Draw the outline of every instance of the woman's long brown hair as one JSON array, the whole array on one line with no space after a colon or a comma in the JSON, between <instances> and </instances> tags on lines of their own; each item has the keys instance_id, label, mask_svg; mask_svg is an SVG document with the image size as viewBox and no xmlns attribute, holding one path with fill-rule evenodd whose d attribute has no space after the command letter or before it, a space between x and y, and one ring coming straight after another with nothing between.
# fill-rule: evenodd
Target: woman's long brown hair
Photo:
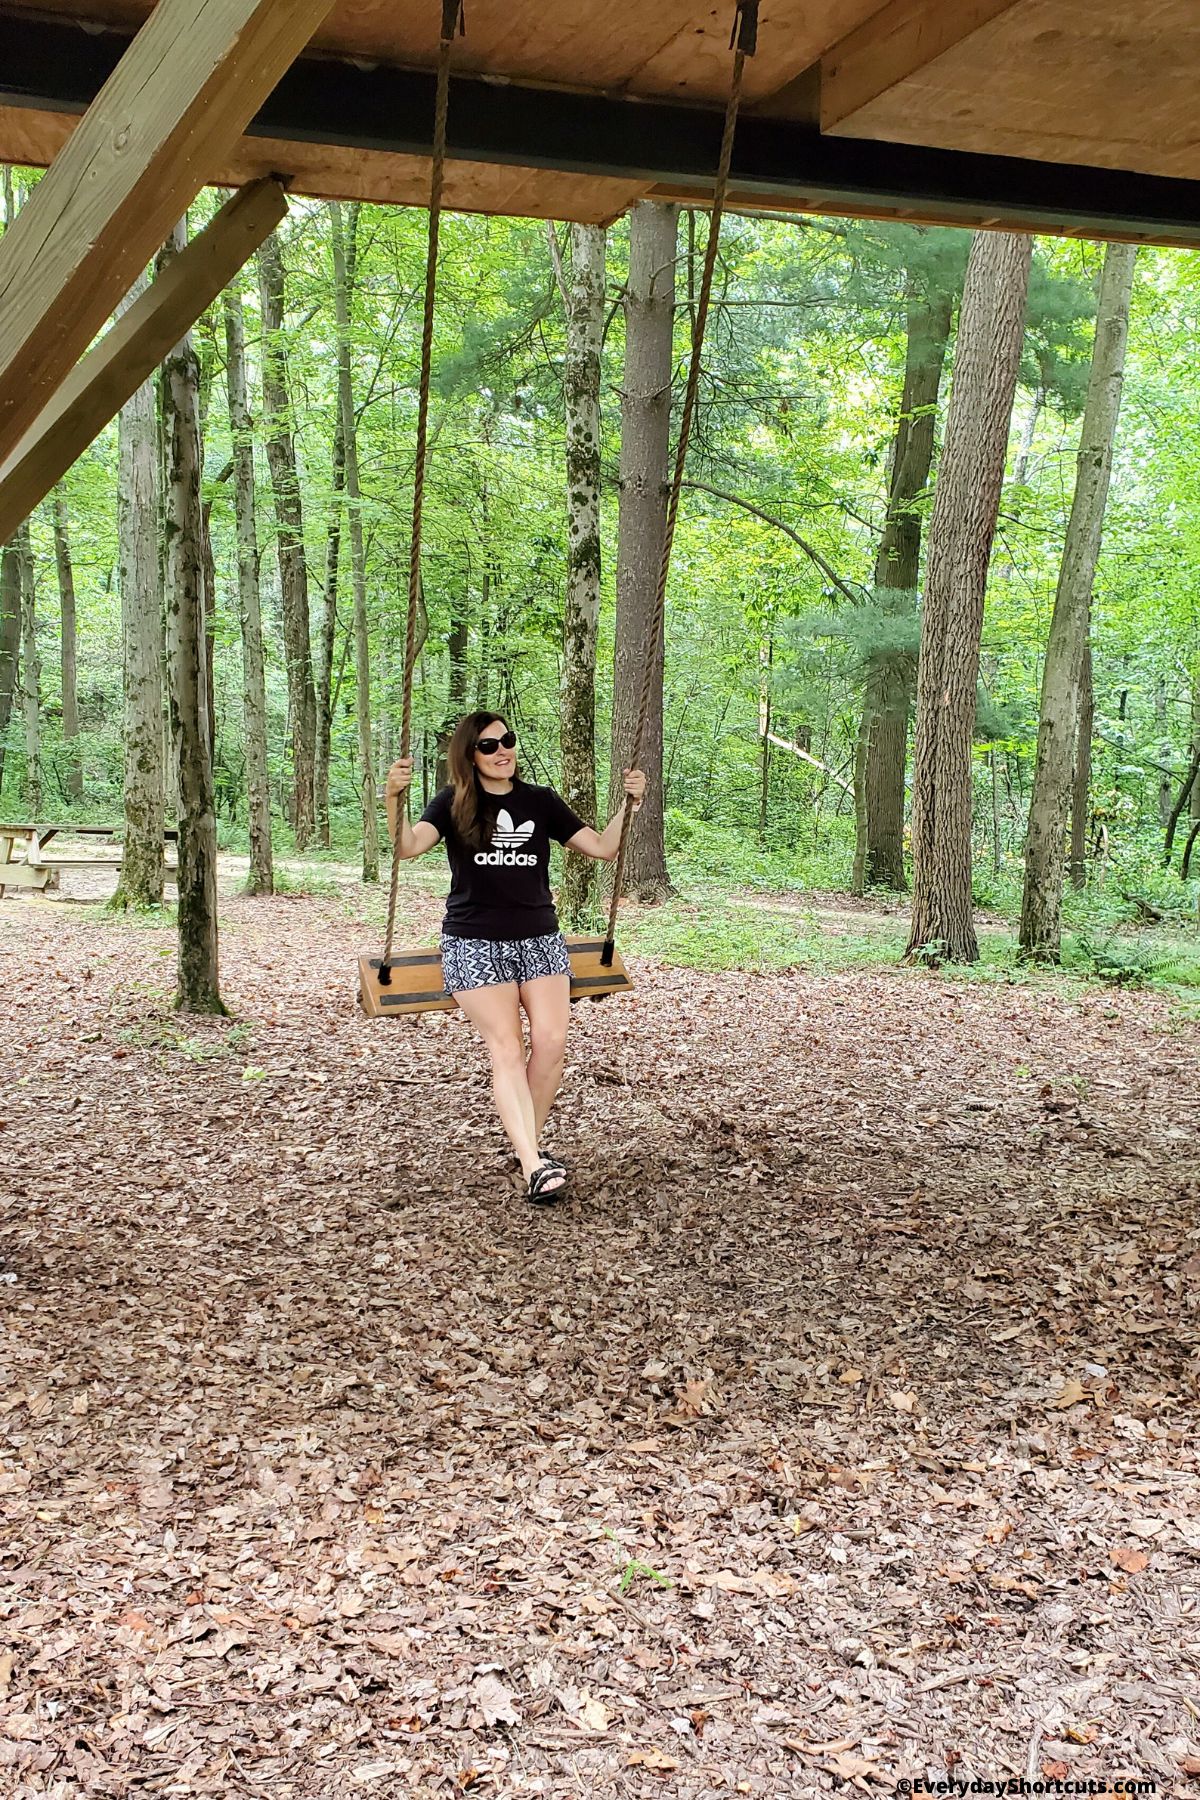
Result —
<instances>
[{"instance_id":1,"label":"woman's long brown hair","mask_svg":"<svg viewBox=\"0 0 1200 1800\"><path fill-rule=\"evenodd\" d=\"M485 710L467 714L460 718L448 746L447 758L450 780L453 786L452 819L459 837L471 848L481 850L489 848L480 806L486 794L480 784L474 760L477 743L492 723L508 728L501 715ZM514 763L513 780L519 779L519 766Z\"/></svg>"}]
</instances>

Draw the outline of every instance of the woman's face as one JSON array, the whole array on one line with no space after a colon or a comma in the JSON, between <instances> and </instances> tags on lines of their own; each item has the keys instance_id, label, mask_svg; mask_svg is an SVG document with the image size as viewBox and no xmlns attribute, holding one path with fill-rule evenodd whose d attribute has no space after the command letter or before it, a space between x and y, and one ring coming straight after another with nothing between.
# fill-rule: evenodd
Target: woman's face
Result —
<instances>
[{"instance_id":1,"label":"woman's face","mask_svg":"<svg viewBox=\"0 0 1200 1800\"><path fill-rule=\"evenodd\" d=\"M515 768L516 756L515 748L506 748L498 744L493 754L486 754L477 747L474 756L475 766L481 776L496 780L506 780L511 778ZM480 741L500 739L510 730L503 719L497 718L489 722L479 735Z\"/></svg>"}]
</instances>

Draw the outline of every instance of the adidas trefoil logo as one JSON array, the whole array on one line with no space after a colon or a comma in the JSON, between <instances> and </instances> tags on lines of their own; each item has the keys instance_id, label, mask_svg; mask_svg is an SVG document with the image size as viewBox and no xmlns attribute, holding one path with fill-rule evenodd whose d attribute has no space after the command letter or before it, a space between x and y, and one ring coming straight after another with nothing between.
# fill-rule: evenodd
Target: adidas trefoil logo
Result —
<instances>
[{"instance_id":1,"label":"adidas trefoil logo","mask_svg":"<svg viewBox=\"0 0 1200 1800\"><path fill-rule=\"evenodd\" d=\"M492 849L488 852L477 852L474 859L476 865L509 867L524 866L533 867L537 865L537 855L524 853L524 848L534 832L534 822L530 820L516 827L507 809L499 809L492 839Z\"/></svg>"}]
</instances>

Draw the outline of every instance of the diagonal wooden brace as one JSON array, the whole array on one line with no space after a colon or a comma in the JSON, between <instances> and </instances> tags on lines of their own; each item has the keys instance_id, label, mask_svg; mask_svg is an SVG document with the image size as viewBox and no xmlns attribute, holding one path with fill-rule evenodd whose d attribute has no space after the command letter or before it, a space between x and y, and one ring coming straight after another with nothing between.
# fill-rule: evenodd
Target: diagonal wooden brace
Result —
<instances>
[{"instance_id":1,"label":"diagonal wooden brace","mask_svg":"<svg viewBox=\"0 0 1200 1800\"><path fill-rule=\"evenodd\" d=\"M159 0L145 25L0 243L0 462L9 457L203 186L211 181L242 132L330 10L333 0Z\"/></svg>"},{"instance_id":2,"label":"diagonal wooden brace","mask_svg":"<svg viewBox=\"0 0 1200 1800\"><path fill-rule=\"evenodd\" d=\"M6 541L192 326L287 214L286 194L278 182L265 180L249 185L229 199L205 231L187 245L70 374L8 460L0 466L0 544Z\"/></svg>"}]
</instances>

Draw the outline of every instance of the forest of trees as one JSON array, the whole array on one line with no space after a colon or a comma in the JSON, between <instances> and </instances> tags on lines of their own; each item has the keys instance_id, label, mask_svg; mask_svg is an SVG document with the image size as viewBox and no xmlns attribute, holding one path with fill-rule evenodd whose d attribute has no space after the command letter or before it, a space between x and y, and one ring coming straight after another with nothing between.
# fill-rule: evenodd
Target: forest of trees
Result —
<instances>
[{"instance_id":1,"label":"forest of trees","mask_svg":"<svg viewBox=\"0 0 1200 1800\"><path fill-rule=\"evenodd\" d=\"M758 849L814 885L913 891L910 955L972 961L974 905L1009 895L1028 957L1058 957L1063 886L1104 879L1136 903L1194 902L1200 870L1200 427L1192 396L1200 266L1194 253L832 219L740 215L726 220L669 592L661 681L642 760L652 780L626 868L628 890L649 901L670 893L672 858L685 853L719 875ZM210 845L249 852L251 892L272 891L274 851L360 858L364 881L377 881L386 838L377 796L399 741L425 222L421 211L295 201L285 225L4 549L0 571L0 810L6 818L124 821L123 905L162 903L164 823L180 819L180 903L200 940L217 898ZM657 569L676 399L686 367L706 215L647 201L610 229L452 215L443 224L414 718L419 794L439 784L448 729L467 706L493 707L518 730L526 776L555 783L585 817L615 811ZM596 867L568 858L562 897L567 919L595 917ZM10 221L37 175L5 171L4 218ZM212 194L192 211L195 232L221 203ZM189 983L194 1000L216 977L201 965Z\"/></svg>"}]
</instances>

